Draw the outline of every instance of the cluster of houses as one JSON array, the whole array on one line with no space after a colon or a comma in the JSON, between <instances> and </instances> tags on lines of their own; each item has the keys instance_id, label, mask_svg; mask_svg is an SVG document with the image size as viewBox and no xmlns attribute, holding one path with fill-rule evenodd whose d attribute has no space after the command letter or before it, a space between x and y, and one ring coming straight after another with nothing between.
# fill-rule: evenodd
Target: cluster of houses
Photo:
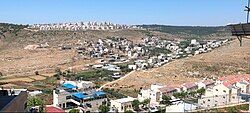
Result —
<instances>
[{"instance_id":1,"label":"cluster of houses","mask_svg":"<svg viewBox=\"0 0 250 113\"><path fill-rule=\"evenodd\" d=\"M133 103L136 99L140 102L144 102L145 100L149 100L146 111L154 112L160 110L157 108L164 108L168 112L185 112L196 111L200 109L211 109L215 107L224 106L235 104L245 103L250 101L250 77L249 73L244 75L231 75L223 77L216 79L204 79L197 82L191 83L186 83L179 85L166 85L152 84L149 89L142 89L136 98L132 97L129 97L117 99L109 99L106 92L96 88L94 83L87 81L60 81L60 85L53 90L53 105L46 105L46 110L53 111L68 112L72 109L78 109L82 112L100 112L99 106L104 105L110 107L110 112L124 112L128 110L134 111ZM40 91L36 91L30 92L25 89L15 89L3 90L2 88L0 95L4 95L12 97L9 99L20 98L23 100L21 101L15 102L21 105L20 109L24 111L26 110L25 103L27 103L27 97L43 93ZM201 88L205 88L205 93L197 97L188 97L190 98L194 98L198 100L198 102L193 101L191 102L184 99L179 99L178 97L174 97L174 93L191 92L196 91ZM161 102L164 101L163 95L164 96L172 97L169 101L171 104L166 106ZM6 105L5 110L11 109L11 106ZM20 94L24 96L19 97ZM36 108L36 106L33 107Z\"/></svg>"},{"instance_id":2,"label":"cluster of houses","mask_svg":"<svg viewBox=\"0 0 250 113\"><path fill-rule=\"evenodd\" d=\"M219 47L224 44L228 42L228 40L218 41L215 40L205 41L201 43L198 42L194 39L189 42L184 48L181 42L176 41L172 41L162 40L156 37L151 37L153 38L148 38L144 39L144 43L143 43L138 46L139 45L132 46L135 47L130 50L132 51L127 51L128 60L129 59L135 59L133 64L129 65L128 68L136 70L140 70L147 69L153 67L159 67L175 59L183 58L184 57L188 57L199 54L209 52L213 49ZM147 54L149 53L156 52L154 51L159 51L158 54ZM166 50L162 51L158 49Z\"/></svg>"},{"instance_id":3,"label":"cluster of houses","mask_svg":"<svg viewBox=\"0 0 250 113\"><path fill-rule=\"evenodd\" d=\"M141 43L137 44L135 44L131 41L125 38L115 37L111 37L113 38L101 39L100 39L95 43L92 42L84 45L88 45L88 46L84 48L85 52L89 54L91 58L92 57L99 58L101 62L99 63L101 64L106 63L110 63L114 64L119 63L124 63L129 62L128 68L134 70L143 70L155 67L159 67L175 59L184 58L182 57L187 57L203 53L209 52L213 49L219 47L224 44L228 42L228 39L224 40L217 40L219 41L213 40L199 42L194 39L189 42L187 41L186 45L184 45L179 41L169 41L155 37L148 37L143 39Z\"/></svg>"},{"instance_id":4,"label":"cluster of houses","mask_svg":"<svg viewBox=\"0 0 250 113\"><path fill-rule=\"evenodd\" d=\"M222 106L230 105L234 104L238 104L250 101L250 74L245 74L247 75L231 75L223 77L220 78L216 80L208 79L204 79L200 81L193 83L185 83L181 85L174 86L170 85L162 85L152 84L150 88L148 89L141 89L140 93L139 93L137 98L133 98L131 97L115 100L113 100L115 104L111 104L111 107L114 111L114 108L118 109L119 112L124 112L125 108L128 109L132 109L130 106L134 100L138 99L141 103L142 102L147 99L151 99L149 104L150 108L157 108L158 106L162 106L161 102L163 101L163 95L172 97L170 99L171 105L167 106L166 107L166 111L169 112L179 112L192 111L202 109L211 109L215 107ZM189 102L185 102L185 100L181 100L173 96L174 93L189 92L196 91L201 88L205 88L205 92L203 95L196 97L192 97L195 98L199 101L195 103Z\"/></svg>"},{"instance_id":5,"label":"cluster of houses","mask_svg":"<svg viewBox=\"0 0 250 113\"><path fill-rule=\"evenodd\" d=\"M115 24L108 22L99 22L101 23L95 22L79 22L77 23L62 23L46 24L36 24L29 26L29 28L43 30L69 30L73 31L84 30L107 30L124 29L138 29L138 27L136 26L125 25Z\"/></svg>"}]
</instances>

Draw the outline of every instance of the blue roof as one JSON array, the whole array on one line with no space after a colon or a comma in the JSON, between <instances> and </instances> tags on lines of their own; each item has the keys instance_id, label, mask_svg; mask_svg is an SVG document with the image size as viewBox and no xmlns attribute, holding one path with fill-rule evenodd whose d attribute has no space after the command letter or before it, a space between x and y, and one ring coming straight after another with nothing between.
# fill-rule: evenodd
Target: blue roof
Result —
<instances>
[{"instance_id":1,"label":"blue roof","mask_svg":"<svg viewBox=\"0 0 250 113\"><path fill-rule=\"evenodd\" d=\"M69 89L76 88L78 87L71 84L65 83L67 84L63 84L63 86Z\"/></svg>"},{"instance_id":2,"label":"blue roof","mask_svg":"<svg viewBox=\"0 0 250 113\"><path fill-rule=\"evenodd\" d=\"M80 99L83 99L87 97L87 95L85 95L81 92L79 92L72 95Z\"/></svg>"},{"instance_id":3,"label":"blue roof","mask_svg":"<svg viewBox=\"0 0 250 113\"><path fill-rule=\"evenodd\" d=\"M94 93L98 96L102 96L106 95L106 93L102 91L98 91Z\"/></svg>"}]
</instances>

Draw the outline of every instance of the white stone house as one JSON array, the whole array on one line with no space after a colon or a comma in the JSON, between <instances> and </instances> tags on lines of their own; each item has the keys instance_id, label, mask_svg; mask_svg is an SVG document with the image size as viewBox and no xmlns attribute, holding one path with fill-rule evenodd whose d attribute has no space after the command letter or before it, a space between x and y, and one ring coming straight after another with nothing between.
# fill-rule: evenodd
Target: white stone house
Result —
<instances>
[{"instance_id":1,"label":"white stone house","mask_svg":"<svg viewBox=\"0 0 250 113\"><path fill-rule=\"evenodd\" d=\"M211 88L206 89L205 95L200 98L202 99L198 99L198 105L201 107L206 108L210 108L214 107L219 106L230 104L242 102L243 100L242 101L239 95L241 90L237 87L230 84L225 83L223 84L218 84Z\"/></svg>"},{"instance_id":2,"label":"white stone house","mask_svg":"<svg viewBox=\"0 0 250 113\"><path fill-rule=\"evenodd\" d=\"M150 106L160 105L158 104L160 104L160 101L162 101L162 95L163 95L161 91L160 92L160 88L161 88L165 87L162 85L158 85L155 84L151 85L150 89L143 90L143 88L138 95L138 97L137 97L140 102L144 101L146 99L150 99Z\"/></svg>"},{"instance_id":3,"label":"white stone house","mask_svg":"<svg viewBox=\"0 0 250 113\"><path fill-rule=\"evenodd\" d=\"M109 101L111 102L111 112L125 112L127 110L132 110L133 112L132 102L137 98L128 97L126 98L125 98L114 100Z\"/></svg>"},{"instance_id":4,"label":"white stone house","mask_svg":"<svg viewBox=\"0 0 250 113\"><path fill-rule=\"evenodd\" d=\"M240 88L241 88L241 93L245 93L249 94L250 92L250 84L246 81L239 81L241 82L237 82L235 85Z\"/></svg>"}]
</instances>

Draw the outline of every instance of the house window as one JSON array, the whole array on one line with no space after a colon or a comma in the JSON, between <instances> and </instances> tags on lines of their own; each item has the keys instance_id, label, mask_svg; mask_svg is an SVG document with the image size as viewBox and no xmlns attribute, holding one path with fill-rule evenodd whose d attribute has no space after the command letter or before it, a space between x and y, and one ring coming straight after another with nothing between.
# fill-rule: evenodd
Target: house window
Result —
<instances>
[{"instance_id":1,"label":"house window","mask_svg":"<svg viewBox=\"0 0 250 113\"><path fill-rule=\"evenodd\" d=\"M222 97L225 99L225 96Z\"/></svg>"},{"instance_id":2,"label":"house window","mask_svg":"<svg viewBox=\"0 0 250 113\"><path fill-rule=\"evenodd\" d=\"M24 105L25 110L27 107L27 101Z\"/></svg>"},{"instance_id":3,"label":"house window","mask_svg":"<svg viewBox=\"0 0 250 113\"><path fill-rule=\"evenodd\" d=\"M219 101L214 101L217 103Z\"/></svg>"},{"instance_id":4,"label":"house window","mask_svg":"<svg viewBox=\"0 0 250 113\"><path fill-rule=\"evenodd\" d=\"M205 104L205 101L202 102Z\"/></svg>"},{"instance_id":5,"label":"house window","mask_svg":"<svg viewBox=\"0 0 250 113\"><path fill-rule=\"evenodd\" d=\"M70 96L66 96L66 99L70 99L72 97Z\"/></svg>"},{"instance_id":6,"label":"house window","mask_svg":"<svg viewBox=\"0 0 250 113\"><path fill-rule=\"evenodd\" d=\"M207 100L210 101L210 99Z\"/></svg>"},{"instance_id":7,"label":"house window","mask_svg":"<svg viewBox=\"0 0 250 113\"><path fill-rule=\"evenodd\" d=\"M215 95L215 97L218 97L218 95Z\"/></svg>"},{"instance_id":8,"label":"house window","mask_svg":"<svg viewBox=\"0 0 250 113\"><path fill-rule=\"evenodd\" d=\"M235 99L235 96L231 97L234 99Z\"/></svg>"},{"instance_id":9,"label":"house window","mask_svg":"<svg viewBox=\"0 0 250 113\"><path fill-rule=\"evenodd\" d=\"M214 105L217 106L217 104Z\"/></svg>"},{"instance_id":10,"label":"house window","mask_svg":"<svg viewBox=\"0 0 250 113\"><path fill-rule=\"evenodd\" d=\"M218 89L215 90L218 91Z\"/></svg>"},{"instance_id":11,"label":"house window","mask_svg":"<svg viewBox=\"0 0 250 113\"><path fill-rule=\"evenodd\" d=\"M121 110L123 110L123 106L122 105Z\"/></svg>"},{"instance_id":12,"label":"house window","mask_svg":"<svg viewBox=\"0 0 250 113\"><path fill-rule=\"evenodd\" d=\"M227 91L223 90L224 93L227 93L225 92Z\"/></svg>"}]
</instances>

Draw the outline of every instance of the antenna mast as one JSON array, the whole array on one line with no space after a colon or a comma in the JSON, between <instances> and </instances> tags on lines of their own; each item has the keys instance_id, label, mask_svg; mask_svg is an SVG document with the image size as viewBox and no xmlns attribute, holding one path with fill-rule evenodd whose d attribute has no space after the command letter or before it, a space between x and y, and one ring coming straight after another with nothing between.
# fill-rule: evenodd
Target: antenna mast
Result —
<instances>
[{"instance_id":1,"label":"antenna mast","mask_svg":"<svg viewBox=\"0 0 250 113\"><path fill-rule=\"evenodd\" d=\"M247 11L247 23L249 23L249 17L250 7L249 9L250 4L250 0L248 0L248 6L245 6L246 9L243 11Z\"/></svg>"}]
</instances>

